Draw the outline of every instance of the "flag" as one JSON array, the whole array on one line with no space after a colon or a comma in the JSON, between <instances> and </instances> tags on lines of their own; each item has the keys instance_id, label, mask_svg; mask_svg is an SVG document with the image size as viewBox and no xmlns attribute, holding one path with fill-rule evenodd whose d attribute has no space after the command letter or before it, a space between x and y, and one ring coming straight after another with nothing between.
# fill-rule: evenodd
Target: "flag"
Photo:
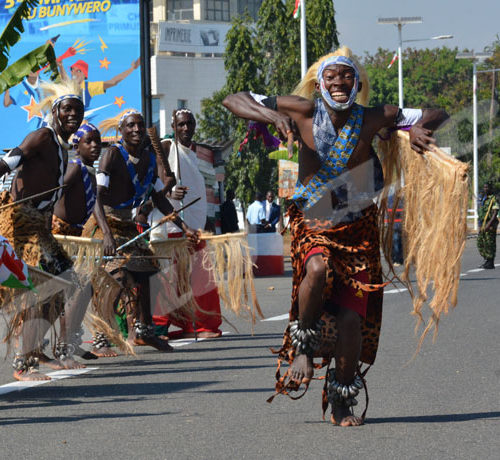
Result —
<instances>
[{"instance_id":1,"label":"flag","mask_svg":"<svg viewBox=\"0 0 500 460\"><path fill-rule=\"evenodd\" d=\"M34 289L33 284L28 272L28 267L26 263L17 257L14 250L5 238L0 235L0 285L4 287L13 288L23 288Z\"/></svg>"},{"instance_id":2,"label":"flag","mask_svg":"<svg viewBox=\"0 0 500 460\"><path fill-rule=\"evenodd\" d=\"M295 0L295 7L293 13L293 17L296 19L300 17L301 9L301 0Z\"/></svg>"},{"instance_id":3,"label":"flag","mask_svg":"<svg viewBox=\"0 0 500 460\"><path fill-rule=\"evenodd\" d=\"M390 63L387 68L391 68L391 67L398 58L398 53L396 52L393 57Z\"/></svg>"}]
</instances>

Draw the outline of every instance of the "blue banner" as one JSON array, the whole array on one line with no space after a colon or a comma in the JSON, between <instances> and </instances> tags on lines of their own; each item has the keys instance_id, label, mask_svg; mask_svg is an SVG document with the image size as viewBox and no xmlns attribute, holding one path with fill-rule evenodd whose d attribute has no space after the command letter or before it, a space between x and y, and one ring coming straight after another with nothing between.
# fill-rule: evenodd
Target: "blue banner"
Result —
<instances>
[{"instance_id":1,"label":"blue banner","mask_svg":"<svg viewBox=\"0 0 500 460\"><path fill-rule=\"evenodd\" d=\"M10 49L9 64L52 39L57 57L68 77L76 79L80 83L85 105L85 118L95 124L118 113L125 108L135 108L141 111L141 80L139 63L140 51L140 27L139 0L40 0L39 5L31 10L29 18L23 21L25 30L20 41ZM38 113L33 109L40 98L39 82L50 78L43 71L30 75L20 84L0 96L0 120L3 126L1 148L11 148L19 145L29 132L41 126L43 114ZM15 0L0 0L0 31L6 26L19 3Z\"/></svg>"}]
</instances>

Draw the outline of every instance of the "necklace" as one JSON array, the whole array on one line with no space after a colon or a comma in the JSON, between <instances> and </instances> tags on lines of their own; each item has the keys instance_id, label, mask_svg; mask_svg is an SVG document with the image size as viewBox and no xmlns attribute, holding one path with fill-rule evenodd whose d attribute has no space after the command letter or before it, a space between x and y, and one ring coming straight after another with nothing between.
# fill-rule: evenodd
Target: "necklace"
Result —
<instances>
[{"instance_id":1,"label":"necklace","mask_svg":"<svg viewBox=\"0 0 500 460\"><path fill-rule=\"evenodd\" d=\"M70 150L72 146L70 144L63 140L61 136L57 133L56 133L58 141L63 149L68 150Z\"/></svg>"},{"instance_id":2,"label":"necklace","mask_svg":"<svg viewBox=\"0 0 500 460\"><path fill-rule=\"evenodd\" d=\"M138 163L140 160L140 158L135 157L130 154L129 155L129 159L134 165L138 164Z\"/></svg>"}]
</instances>

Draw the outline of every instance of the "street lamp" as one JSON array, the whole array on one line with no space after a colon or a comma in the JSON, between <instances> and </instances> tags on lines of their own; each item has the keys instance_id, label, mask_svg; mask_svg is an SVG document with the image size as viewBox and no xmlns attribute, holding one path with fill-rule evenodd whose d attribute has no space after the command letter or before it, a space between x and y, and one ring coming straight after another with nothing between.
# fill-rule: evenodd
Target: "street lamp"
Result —
<instances>
[{"instance_id":1,"label":"street lamp","mask_svg":"<svg viewBox=\"0 0 500 460\"><path fill-rule=\"evenodd\" d=\"M402 17L380 18L378 20L378 24L390 24L397 25L398 29L399 42L398 51L398 78L399 100L399 107L403 109L403 80L402 57L402 26L408 24L415 24L423 22L423 18L419 16L417 17Z\"/></svg>"},{"instance_id":2,"label":"street lamp","mask_svg":"<svg viewBox=\"0 0 500 460\"><path fill-rule=\"evenodd\" d=\"M478 146L477 123L477 63L482 61L491 57L493 53L477 53L471 52L458 53L456 56L457 59L468 59L472 60L473 66L473 182L474 206L473 205L474 212L474 230L478 231L478 219L477 198L479 194L478 173Z\"/></svg>"}]
</instances>

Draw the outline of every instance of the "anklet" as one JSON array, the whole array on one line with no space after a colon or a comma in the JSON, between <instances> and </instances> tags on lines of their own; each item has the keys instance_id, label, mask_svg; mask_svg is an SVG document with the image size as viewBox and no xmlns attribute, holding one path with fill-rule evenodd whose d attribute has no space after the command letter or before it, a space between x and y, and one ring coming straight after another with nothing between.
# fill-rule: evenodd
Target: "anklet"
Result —
<instances>
[{"instance_id":1,"label":"anklet","mask_svg":"<svg viewBox=\"0 0 500 460\"><path fill-rule=\"evenodd\" d=\"M110 342L108 341L107 336L103 333L97 332L93 338L93 347L98 350L105 347L110 348L111 346Z\"/></svg>"},{"instance_id":2,"label":"anklet","mask_svg":"<svg viewBox=\"0 0 500 460\"><path fill-rule=\"evenodd\" d=\"M75 349L74 345L65 343L66 342L58 341L54 351L54 355L59 361L63 361L68 359L72 359L74 354Z\"/></svg>"},{"instance_id":3,"label":"anklet","mask_svg":"<svg viewBox=\"0 0 500 460\"><path fill-rule=\"evenodd\" d=\"M335 369L329 369L327 376L328 383L327 388L327 395L328 401L332 406L339 403L349 407L355 406L359 403L355 398L363 387L363 382L360 376L356 375L352 383L348 385L340 383L336 378L335 373Z\"/></svg>"},{"instance_id":4,"label":"anklet","mask_svg":"<svg viewBox=\"0 0 500 460\"><path fill-rule=\"evenodd\" d=\"M319 350L321 339L321 330L325 323L324 321L318 320L313 328L306 329L301 327L299 320L291 321L289 328L292 345L298 353L308 355L306 356L312 357L315 351Z\"/></svg>"},{"instance_id":5,"label":"anklet","mask_svg":"<svg viewBox=\"0 0 500 460\"><path fill-rule=\"evenodd\" d=\"M136 332L136 338L141 339L152 337L154 334L154 329L152 325L146 325L146 324L141 322L141 321L136 320L134 324L135 334Z\"/></svg>"},{"instance_id":6,"label":"anklet","mask_svg":"<svg viewBox=\"0 0 500 460\"><path fill-rule=\"evenodd\" d=\"M39 361L38 357L30 356L29 358L25 359L21 353L16 353L13 363L13 368L20 374L26 372L31 373L38 372L39 365Z\"/></svg>"}]
</instances>

